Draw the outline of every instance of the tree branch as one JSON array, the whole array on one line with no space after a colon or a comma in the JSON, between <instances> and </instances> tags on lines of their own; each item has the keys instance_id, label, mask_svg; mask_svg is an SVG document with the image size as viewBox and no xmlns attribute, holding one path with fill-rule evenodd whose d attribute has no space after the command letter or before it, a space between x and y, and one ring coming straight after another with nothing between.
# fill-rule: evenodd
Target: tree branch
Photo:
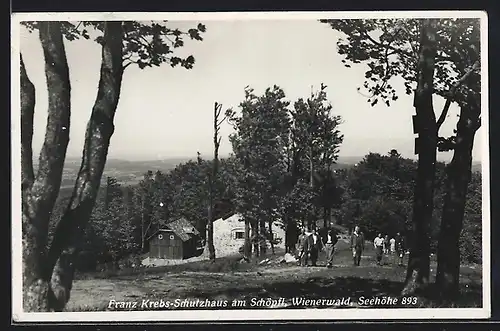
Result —
<instances>
[{"instance_id":1,"label":"tree branch","mask_svg":"<svg viewBox=\"0 0 500 331\"><path fill-rule=\"evenodd\" d=\"M51 213L59 192L66 152L69 141L70 111L70 89L69 70L67 62L60 22L39 22L39 34L45 60L45 71L49 98L48 115L45 138L40 154L37 174L31 189L30 198L33 202L31 217L36 218L37 222L42 222L40 230L46 233Z\"/></svg>"},{"instance_id":2,"label":"tree branch","mask_svg":"<svg viewBox=\"0 0 500 331\"><path fill-rule=\"evenodd\" d=\"M439 132L440 127L441 127L445 120L449 110L453 98L457 90L474 71L478 69L480 64L477 60L464 74L464 75L457 80L452 86L448 94L445 104L437 122L437 132Z\"/></svg>"},{"instance_id":3,"label":"tree branch","mask_svg":"<svg viewBox=\"0 0 500 331\"><path fill-rule=\"evenodd\" d=\"M406 50L396 48L392 46L391 47L389 42L389 44L384 44L381 42L377 41L370 36L366 30L362 29L361 28L360 33L364 36L375 45L386 49L389 50L393 51L394 54L397 54L405 56L414 59L414 58L410 52L404 51Z\"/></svg>"},{"instance_id":4,"label":"tree branch","mask_svg":"<svg viewBox=\"0 0 500 331\"><path fill-rule=\"evenodd\" d=\"M20 55L20 73L21 97L20 95L21 103L21 165L22 187L23 190L30 188L34 180L33 159L32 143L33 133L33 123L35 103L35 87L27 75L22 55Z\"/></svg>"},{"instance_id":5,"label":"tree branch","mask_svg":"<svg viewBox=\"0 0 500 331\"><path fill-rule=\"evenodd\" d=\"M151 220L148 224L148 225L144 232L144 236L147 237L147 234L151 227L153 223ZM144 239L146 239L145 237Z\"/></svg>"},{"instance_id":6,"label":"tree branch","mask_svg":"<svg viewBox=\"0 0 500 331\"><path fill-rule=\"evenodd\" d=\"M217 123L217 125L219 128L220 130L220 125L225 122L228 118L227 116L223 116L225 117Z\"/></svg>"}]
</instances>

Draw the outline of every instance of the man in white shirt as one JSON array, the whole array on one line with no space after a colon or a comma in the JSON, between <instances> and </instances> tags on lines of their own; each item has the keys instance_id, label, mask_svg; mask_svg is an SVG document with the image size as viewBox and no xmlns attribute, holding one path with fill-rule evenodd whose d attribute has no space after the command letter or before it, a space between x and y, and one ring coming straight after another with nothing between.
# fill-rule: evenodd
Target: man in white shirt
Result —
<instances>
[{"instance_id":1,"label":"man in white shirt","mask_svg":"<svg viewBox=\"0 0 500 331\"><path fill-rule=\"evenodd\" d=\"M336 234L333 230L329 230L327 234L326 243L325 242L326 254L326 264L327 268L331 268L333 265L333 260L335 248L335 244L338 242L338 238Z\"/></svg>"},{"instance_id":2,"label":"man in white shirt","mask_svg":"<svg viewBox=\"0 0 500 331\"><path fill-rule=\"evenodd\" d=\"M391 238L390 241L390 253L393 254L395 253L396 247L396 240L393 238Z\"/></svg>"},{"instance_id":3,"label":"man in white shirt","mask_svg":"<svg viewBox=\"0 0 500 331\"><path fill-rule=\"evenodd\" d=\"M374 245L376 253L376 255L377 265L381 265L382 256L383 254L384 238L383 238L381 233L379 233L377 237L374 240Z\"/></svg>"}]
</instances>

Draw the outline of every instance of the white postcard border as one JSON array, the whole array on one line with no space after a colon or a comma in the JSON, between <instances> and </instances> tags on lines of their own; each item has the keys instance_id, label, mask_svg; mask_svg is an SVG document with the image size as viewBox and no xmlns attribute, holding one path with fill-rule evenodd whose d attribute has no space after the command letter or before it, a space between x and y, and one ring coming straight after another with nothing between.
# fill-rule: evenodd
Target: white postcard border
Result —
<instances>
[{"instance_id":1,"label":"white postcard border","mask_svg":"<svg viewBox=\"0 0 500 331\"><path fill-rule=\"evenodd\" d=\"M171 321L254 321L287 320L409 320L436 319L473 319L490 317L491 311L490 190L488 76L488 19L486 11L373 11L359 12L340 11L336 12L239 12L151 13L16 13L11 16L11 97L12 103L11 118L12 146L11 152L12 204L12 309L14 322L80 322ZM383 309L364 308L360 309L303 309L197 310L141 311L72 312L26 313L22 310L22 237L21 212L20 127L19 65L20 57L20 21L42 21L59 20L63 21L122 20L200 20L317 20L323 18L336 19L383 18L449 18L479 18L481 22L481 60L482 80L481 84L482 130L482 237L483 279L482 283L483 308L435 308L417 309L413 308Z\"/></svg>"}]
</instances>

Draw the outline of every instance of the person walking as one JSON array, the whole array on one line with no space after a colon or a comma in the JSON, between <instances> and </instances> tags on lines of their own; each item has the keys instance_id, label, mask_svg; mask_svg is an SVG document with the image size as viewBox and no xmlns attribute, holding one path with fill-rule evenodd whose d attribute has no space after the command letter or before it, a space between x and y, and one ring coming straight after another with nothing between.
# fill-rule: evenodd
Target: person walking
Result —
<instances>
[{"instance_id":1,"label":"person walking","mask_svg":"<svg viewBox=\"0 0 500 331\"><path fill-rule=\"evenodd\" d=\"M397 233L395 241L397 256L398 254L398 266L402 266L404 265L403 262L405 250L405 244L404 239L401 235L400 233Z\"/></svg>"},{"instance_id":2,"label":"person walking","mask_svg":"<svg viewBox=\"0 0 500 331\"><path fill-rule=\"evenodd\" d=\"M360 264L361 257L362 253L364 250L364 237L363 233L361 233L359 226L355 226L354 232L352 233L351 238L351 247L353 254L353 261L355 266L359 266Z\"/></svg>"},{"instance_id":3,"label":"person walking","mask_svg":"<svg viewBox=\"0 0 500 331\"><path fill-rule=\"evenodd\" d=\"M383 238L381 233L379 233L377 237L374 240L374 249L375 247L377 265L381 265L382 258L384 246L384 238Z\"/></svg>"},{"instance_id":4,"label":"person walking","mask_svg":"<svg viewBox=\"0 0 500 331\"><path fill-rule=\"evenodd\" d=\"M297 253L296 256L297 260L297 264L300 265L302 264L302 258L304 253L305 235L305 230L306 229L302 228L300 229L300 233L297 240L296 249Z\"/></svg>"},{"instance_id":5,"label":"person walking","mask_svg":"<svg viewBox=\"0 0 500 331\"><path fill-rule=\"evenodd\" d=\"M324 246L322 238L319 235L315 229L313 229L311 236L312 241L311 244L310 255L312 266L317 266L317 262L319 253L323 248Z\"/></svg>"},{"instance_id":6,"label":"person walking","mask_svg":"<svg viewBox=\"0 0 500 331\"><path fill-rule=\"evenodd\" d=\"M335 248L336 243L338 242L338 238L334 231L330 229L327 234L325 246L326 254L326 264L327 268L332 268L333 264L333 260Z\"/></svg>"},{"instance_id":7,"label":"person walking","mask_svg":"<svg viewBox=\"0 0 500 331\"><path fill-rule=\"evenodd\" d=\"M305 266L307 267L309 263L310 254L312 245L312 240L311 233L306 229L305 229L302 237L302 241L301 248L302 246L301 258L300 260L301 266Z\"/></svg>"},{"instance_id":8,"label":"person walking","mask_svg":"<svg viewBox=\"0 0 500 331\"><path fill-rule=\"evenodd\" d=\"M389 247L390 243L389 241L389 237L387 234L384 238L384 243L383 250L385 255L388 255L389 251Z\"/></svg>"},{"instance_id":9,"label":"person walking","mask_svg":"<svg viewBox=\"0 0 500 331\"><path fill-rule=\"evenodd\" d=\"M393 236L393 238L390 239L390 252L392 256L395 252L396 248L396 241Z\"/></svg>"}]
</instances>

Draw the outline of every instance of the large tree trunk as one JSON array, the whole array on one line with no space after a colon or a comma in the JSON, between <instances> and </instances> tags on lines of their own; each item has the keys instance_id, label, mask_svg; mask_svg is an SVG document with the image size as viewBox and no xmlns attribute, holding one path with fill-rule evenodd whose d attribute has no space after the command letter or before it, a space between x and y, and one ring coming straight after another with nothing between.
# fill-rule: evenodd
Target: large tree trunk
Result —
<instances>
[{"instance_id":1,"label":"large tree trunk","mask_svg":"<svg viewBox=\"0 0 500 331\"><path fill-rule=\"evenodd\" d=\"M33 176L32 153L33 116L35 101L35 90L26 73L23 62L21 62L21 89L22 153L22 190L23 270L23 308L26 312L49 311L48 294L50 290L48 280L43 273L46 262L47 239L50 216L59 192L66 152L69 141L70 109L70 88L69 73L61 29L59 22L39 22L39 33L44 55L47 86L49 93L49 104L45 140L40 155L37 176Z\"/></svg>"},{"instance_id":2,"label":"large tree trunk","mask_svg":"<svg viewBox=\"0 0 500 331\"><path fill-rule=\"evenodd\" d=\"M416 181L414 194L413 217L414 231L405 284L402 294L405 295L421 293L428 286L430 269L430 245L429 228L432 219L437 141L437 128L435 115L433 107L433 84L436 50L436 38L435 21L431 19L426 19L421 22L420 35L420 46L418 64L418 82L414 102L419 125L419 141L416 147L419 155Z\"/></svg>"},{"instance_id":3,"label":"large tree trunk","mask_svg":"<svg viewBox=\"0 0 500 331\"><path fill-rule=\"evenodd\" d=\"M54 239L50 248L46 265L46 277L50 280L53 293L49 298L50 306L57 311L62 311L69 299L75 270L74 263L76 257L79 252L81 239L94 205L105 165L111 137L114 131L113 121L120 94L123 71L123 37L122 22L116 21L104 22L104 32L100 78L97 96L87 128L81 165L70 202L56 229Z\"/></svg>"},{"instance_id":4,"label":"large tree trunk","mask_svg":"<svg viewBox=\"0 0 500 331\"><path fill-rule=\"evenodd\" d=\"M445 196L441 224L438 246L438 262L436 280L437 287L443 295L452 298L459 294L459 289L460 253L459 244L460 234L462 229L468 185L471 177L472 152L475 134L480 126L480 106L472 100L466 105L461 107L460 118L457 125L456 136L453 159L447 167L447 175L445 187Z\"/></svg>"}]
</instances>

